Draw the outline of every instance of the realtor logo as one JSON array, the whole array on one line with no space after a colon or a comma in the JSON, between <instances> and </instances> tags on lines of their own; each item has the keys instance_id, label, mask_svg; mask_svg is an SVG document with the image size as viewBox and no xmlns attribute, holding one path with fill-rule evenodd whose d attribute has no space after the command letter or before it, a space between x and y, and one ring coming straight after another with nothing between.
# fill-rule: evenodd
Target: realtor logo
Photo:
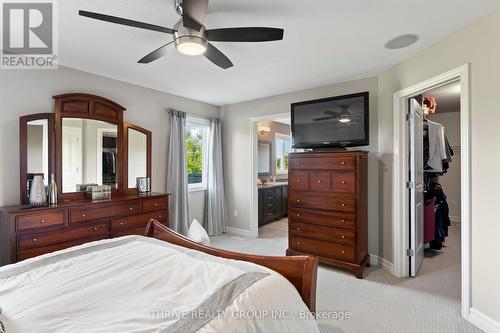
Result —
<instances>
[{"instance_id":1,"label":"realtor logo","mask_svg":"<svg viewBox=\"0 0 500 333\"><path fill-rule=\"evenodd\" d=\"M57 57L56 52L57 47L56 38L56 26L55 3L52 1L34 1L29 3L14 1L2 1L2 51L1 68L24 69L57 68Z\"/></svg>"}]
</instances>

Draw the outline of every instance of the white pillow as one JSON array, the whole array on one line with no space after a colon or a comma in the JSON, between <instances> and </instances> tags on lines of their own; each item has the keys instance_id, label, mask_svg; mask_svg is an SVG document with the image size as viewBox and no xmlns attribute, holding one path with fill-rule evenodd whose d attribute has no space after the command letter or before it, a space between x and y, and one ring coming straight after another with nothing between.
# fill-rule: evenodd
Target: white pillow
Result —
<instances>
[{"instance_id":1,"label":"white pillow","mask_svg":"<svg viewBox=\"0 0 500 333\"><path fill-rule=\"evenodd\" d=\"M193 241L200 244L208 246L210 246L210 240L208 235L206 231L199 222L195 219L194 218L191 224L187 233L187 237Z\"/></svg>"}]
</instances>

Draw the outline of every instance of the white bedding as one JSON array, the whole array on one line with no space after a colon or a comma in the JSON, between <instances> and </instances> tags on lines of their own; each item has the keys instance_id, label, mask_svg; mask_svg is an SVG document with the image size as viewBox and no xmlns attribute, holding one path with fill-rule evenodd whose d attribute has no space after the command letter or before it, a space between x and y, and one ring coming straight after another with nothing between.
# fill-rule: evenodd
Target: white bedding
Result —
<instances>
[{"instance_id":1,"label":"white bedding","mask_svg":"<svg viewBox=\"0 0 500 333\"><path fill-rule=\"evenodd\" d=\"M0 317L8 333L43 332L192 332L319 332L315 319L302 319L310 314L295 288L280 274L258 265L219 258L152 239L139 236L128 236L116 239L99 241L42 256L0 268L0 306L3 311Z\"/></svg>"}]
</instances>

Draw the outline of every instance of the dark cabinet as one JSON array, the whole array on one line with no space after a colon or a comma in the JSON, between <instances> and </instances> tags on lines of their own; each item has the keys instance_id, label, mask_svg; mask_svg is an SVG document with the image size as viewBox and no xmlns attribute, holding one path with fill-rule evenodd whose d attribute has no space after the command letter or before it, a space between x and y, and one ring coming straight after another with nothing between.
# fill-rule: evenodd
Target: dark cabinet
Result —
<instances>
[{"instance_id":1,"label":"dark cabinet","mask_svg":"<svg viewBox=\"0 0 500 333\"><path fill-rule=\"evenodd\" d=\"M271 186L266 186L262 188L259 188L258 206L259 226L263 226L264 225L280 219L286 216L288 212L288 185L286 184Z\"/></svg>"}]
</instances>

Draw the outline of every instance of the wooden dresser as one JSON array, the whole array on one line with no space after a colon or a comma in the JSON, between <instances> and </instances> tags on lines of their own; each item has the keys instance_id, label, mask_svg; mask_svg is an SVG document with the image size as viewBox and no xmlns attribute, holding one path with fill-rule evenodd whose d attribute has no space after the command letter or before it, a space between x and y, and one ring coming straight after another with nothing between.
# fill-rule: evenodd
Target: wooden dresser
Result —
<instances>
[{"instance_id":1,"label":"wooden dresser","mask_svg":"<svg viewBox=\"0 0 500 333\"><path fill-rule=\"evenodd\" d=\"M367 248L367 152L345 152L311 153L295 153L290 155L289 170L289 247L286 255L307 254L316 255L321 263L349 270L358 278L362 278L364 266L370 264Z\"/></svg>"},{"instance_id":2,"label":"wooden dresser","mask_svg":"<svg viewBox=\"0 0 500 333\"><path fill-rule=\"evenodd\" d=\"M54 207L48 207L32 208L28 206L16 206L1 208L0 213L0 239L1 265L13 263L29 258L92 241L128 235L143 234L148 220L154 218L168 227L168 195L152 193L147 195L129 194L114 195L111 200L98 201L78 200L63 202Z\"/></svg>"}]
</instances>

